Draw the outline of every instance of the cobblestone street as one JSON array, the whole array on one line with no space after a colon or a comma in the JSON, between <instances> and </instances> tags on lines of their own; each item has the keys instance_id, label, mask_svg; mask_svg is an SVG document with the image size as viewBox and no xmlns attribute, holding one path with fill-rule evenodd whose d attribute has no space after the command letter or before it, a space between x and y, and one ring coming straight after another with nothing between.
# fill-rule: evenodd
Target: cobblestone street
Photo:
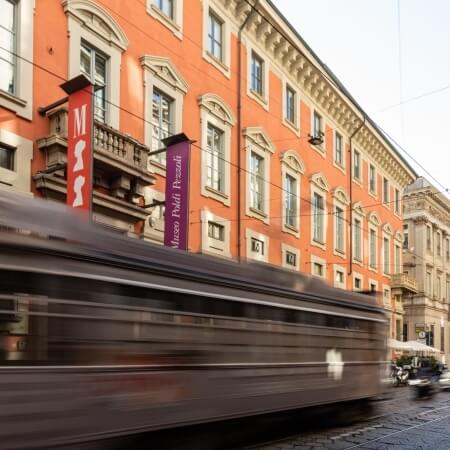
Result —
<instances>
[{"instance_id":1,"label":"cobblestone street","mask_svg":"<svg viewBox=\"0 0 450 450\"><path fill-rule=\"evenodd\" d=\"M261 450L329 450L360 449L428 449L439 450L450 449L450 393L440 392L431 399L427 400L414 400L411 388L400 388L393 391L390 398L379 403L373 416L367 420L348 426L342 427L324 428L311 432L304 433L298 436L254 448Z\"/></svg>"}]
</instances>

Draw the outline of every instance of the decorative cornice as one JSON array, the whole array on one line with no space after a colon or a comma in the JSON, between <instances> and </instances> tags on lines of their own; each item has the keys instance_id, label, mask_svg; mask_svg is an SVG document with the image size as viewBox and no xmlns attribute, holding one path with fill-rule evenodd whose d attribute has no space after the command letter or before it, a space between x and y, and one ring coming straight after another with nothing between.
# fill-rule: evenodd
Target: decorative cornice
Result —
<instances>
[{"instance_id":1,"label":"decorative cornice","mask_svg":"<svg viewBox=\"0 0 450 450\"><path fill-rule=\"evenodd\" d=\"M275 147L266 131L260 127L246 127L243 131L243 135L248 139L249 139L252 144L258 146L264 150L274 153L275 151Z\"/></svg>"},{"instance_id":2,"label":"decorative cornice","mask_svg":"<svg viewBox=\"0 0 450 450\"><path fill-rule=\"evenodd\" d=\"M270 4L263 0L259 2L258 7L259 13L254 12L250 14L252 7L247 0L216 0L227 10L231 12L239 27L247 18L246 31L292 79L296 80L299 87L324 111L335 120L341 130L349 135L354 132L363 120L363 115L352 99L344 94L337 81L333 80L323 67L310 53L301 41L293 34L288 25L273 9ZM402 188L413 181L414 174L395 152L391 144L367 121L357 137L357 141L362 150L366 152L369 157L376 162L391 179ZM285 29L282 35L269 21L274 22Z\"/></svg>"}]
</instances>

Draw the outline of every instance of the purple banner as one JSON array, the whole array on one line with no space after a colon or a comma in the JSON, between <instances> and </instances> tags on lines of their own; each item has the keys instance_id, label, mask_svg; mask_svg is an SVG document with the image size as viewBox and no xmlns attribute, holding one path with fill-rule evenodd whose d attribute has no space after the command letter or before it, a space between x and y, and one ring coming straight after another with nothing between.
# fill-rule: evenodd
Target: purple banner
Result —
<instances>
[{"instance_id":1,"label":"purple banner","mask_svg":"<svg viewBox=\"0 0 450 450\"><path fill-rule=\"evenodd\" d=\"M187 139L180 142L175 139L167 144L166 159L166 175L165 208L164 245L173 248L184 250L188 250L189 206L189 170L190 148L191 142Z\"/></svg>"}]
</instances>

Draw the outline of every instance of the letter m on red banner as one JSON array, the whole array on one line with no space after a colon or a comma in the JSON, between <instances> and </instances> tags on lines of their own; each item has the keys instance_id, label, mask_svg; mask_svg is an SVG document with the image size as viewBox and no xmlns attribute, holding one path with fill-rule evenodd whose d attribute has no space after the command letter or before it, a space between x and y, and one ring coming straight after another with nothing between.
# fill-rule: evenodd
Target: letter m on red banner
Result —
<instances>
[{"instance_id":1,"label":"letter m on red banner","mask_svg":"<svg viewBox=\"0 0 450 450\"><path fill-rule=\"evenodd\" d=\"M89 214L91 213L92 203L93 139L93 85L84 75L80 75L72 79L61 85L61 87L68 95L68 122L67 155L67 205L84 211Z\"/></svg>"}]
</instances>

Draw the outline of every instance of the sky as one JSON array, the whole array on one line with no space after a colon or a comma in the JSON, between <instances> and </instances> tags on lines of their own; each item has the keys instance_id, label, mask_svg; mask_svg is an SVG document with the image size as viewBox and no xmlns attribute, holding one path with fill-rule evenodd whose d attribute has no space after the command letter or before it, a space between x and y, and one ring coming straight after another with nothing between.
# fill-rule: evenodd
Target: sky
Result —
<instances>
[{"instance_id":1,"label":"sky","mask_svg":"<svg viewBox=\"0 0 450 450\"><path fill-rule=\"evenodd\" d=\"M331 69L369 116L425 168L438 182L429 176L403 152L399 151L419 175L423 175L440 190L450 188L450 0L272 0L321 60ZM429 94L414 100L410 99Z\"/></svg>"}]
</instances>

